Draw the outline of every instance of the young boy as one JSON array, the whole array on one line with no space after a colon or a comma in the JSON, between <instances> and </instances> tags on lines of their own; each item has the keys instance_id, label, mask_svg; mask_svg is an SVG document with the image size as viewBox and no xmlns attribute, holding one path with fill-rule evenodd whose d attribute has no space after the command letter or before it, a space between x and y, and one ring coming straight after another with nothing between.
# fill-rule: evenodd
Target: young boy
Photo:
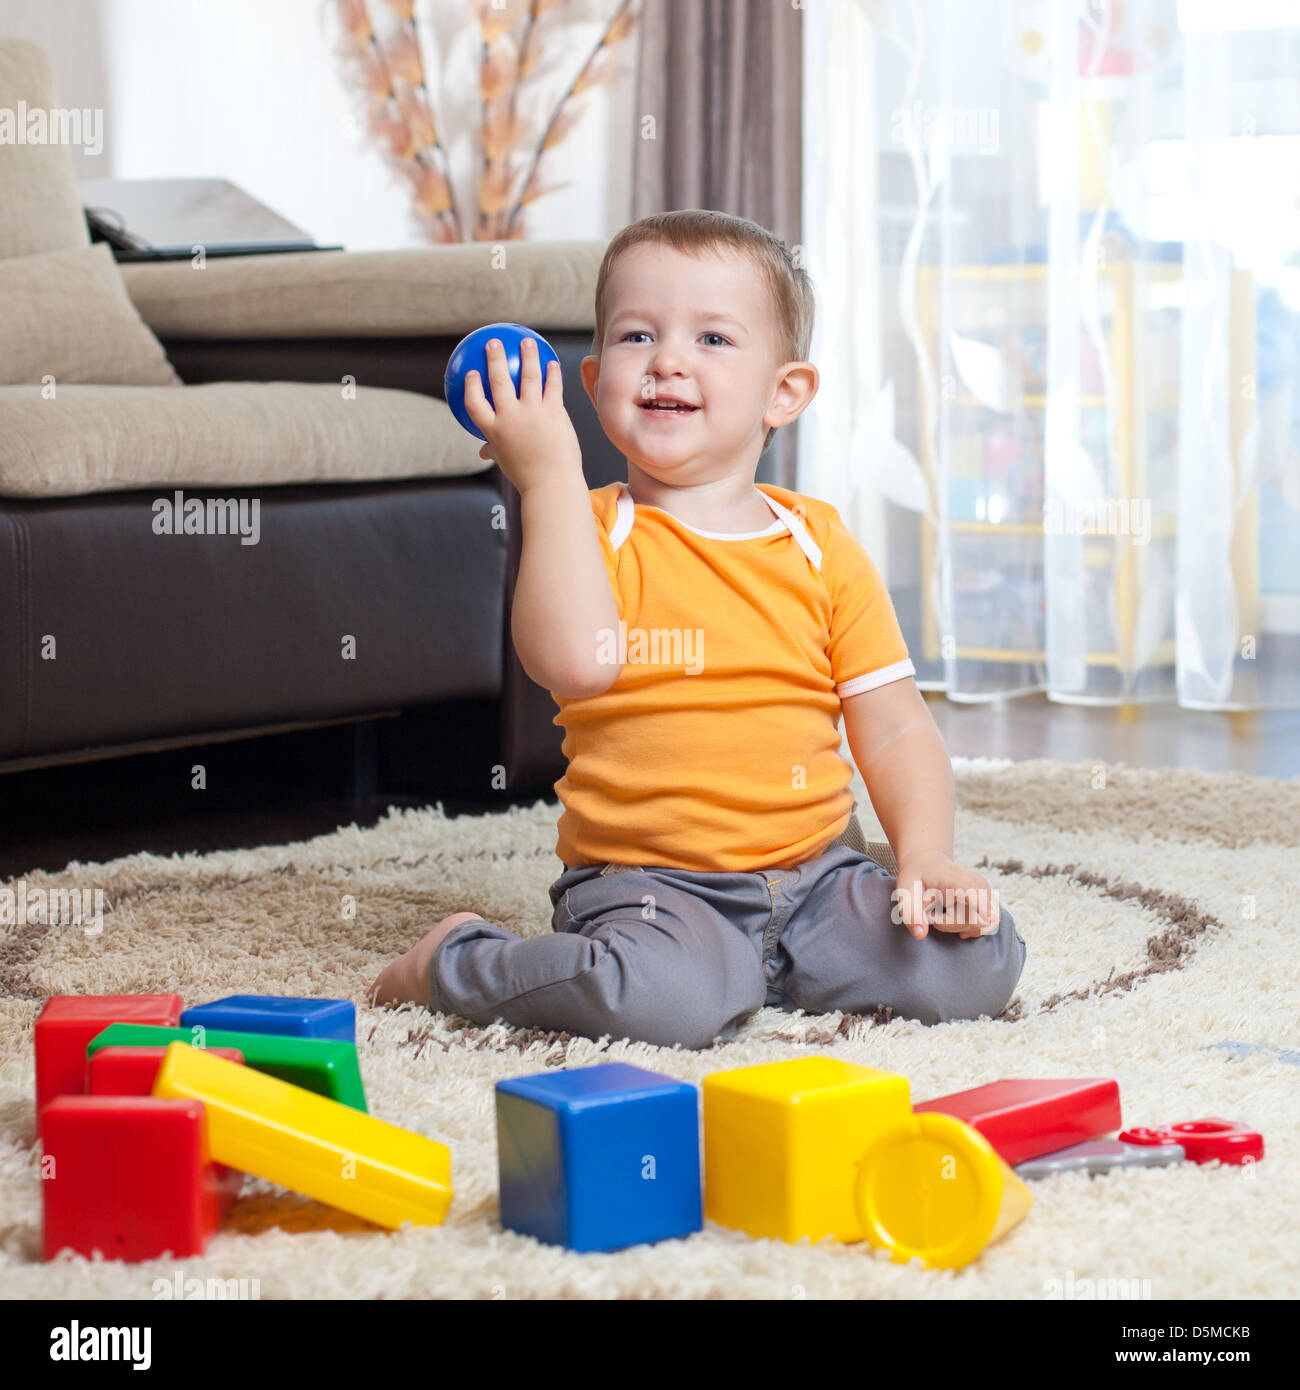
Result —
<instances>
[{"instance_id":1,"label":"young boy","mask_svg":"<svg viewBox=\"0 0 1300 1390\"><path fill-rule=\"evenodd\" d=\"M810 280L780 241L747 220L693 209L648 217L622 230L608 247L597 279L595 353L581 361L582 380L608 438L627 456L628 482L588 491L575 432L562 403L558 363L542 379L535 342L524 341L518 399L499 344L487 354L495 411L472 373L464 397L494 459L521 495L522 548L511 634L524 669L555 698L565 735L558 854L566 869L551 887L552 934L526 940L466 910L445 918L373 983L376 1003L417 1002L467 1018L697 1048L725 1039L758 1007L870 1013L881 1007L925 1023L999 1015L1010 1000L1025 961L1025 944L981 875L952 862L954 789L947 751L920 693L888 593L870 560L829 504L754 480L759 455L776 430L794 420L815 397L819 373L807 359L815 310ZM863 853L837 724L842 714L850 748L898 861L897 880Z\"/></svg>"}]
</instances>

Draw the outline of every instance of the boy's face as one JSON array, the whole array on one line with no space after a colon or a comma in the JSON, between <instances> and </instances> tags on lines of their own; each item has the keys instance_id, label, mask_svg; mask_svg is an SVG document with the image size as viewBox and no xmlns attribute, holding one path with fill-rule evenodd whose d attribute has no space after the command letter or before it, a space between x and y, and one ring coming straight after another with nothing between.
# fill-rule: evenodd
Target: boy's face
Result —
<instances>
[{"instance_id":1,"label":"boy's face","mask_svg":"<svg viewBox=\"0 0 1300 1390\"><path fill-rule=\"evenodd\" d=\"M582 380L607 436L629 461L657 480L676 485L700 483L747 470L752 477L768 428L791 422L815 396L819 376L811 363L780 361L767 290L749 259L727 251L710 252L697 259L657 244L641 244L618 257L607 283L607 320L601 355L582 359ZM671 398L697 408L681 412L654 410L652 402Z\"/></svg>"}]
</instances>

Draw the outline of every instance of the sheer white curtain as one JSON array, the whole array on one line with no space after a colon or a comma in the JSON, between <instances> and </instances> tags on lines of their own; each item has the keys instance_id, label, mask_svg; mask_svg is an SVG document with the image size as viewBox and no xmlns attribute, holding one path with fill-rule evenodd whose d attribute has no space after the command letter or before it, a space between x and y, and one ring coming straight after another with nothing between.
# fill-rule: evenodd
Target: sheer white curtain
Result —
<instances>
[{"instance_id":1,"label":"sheer white curtain","mask_svg":"<svg viewBox=\"0 0 1300 1390\"><path fill-rule=\"evenodd\" d=\"M1300 3L1260 0L809 0L805 15L805 258L818 293L817 360L823 391L801 426L799 487L837 504L886 575L922 684L968 701L1044 689L1052 699L1083 702L1170 700L1210 710L1300 705Z\"/></svg>"}]
</instances>

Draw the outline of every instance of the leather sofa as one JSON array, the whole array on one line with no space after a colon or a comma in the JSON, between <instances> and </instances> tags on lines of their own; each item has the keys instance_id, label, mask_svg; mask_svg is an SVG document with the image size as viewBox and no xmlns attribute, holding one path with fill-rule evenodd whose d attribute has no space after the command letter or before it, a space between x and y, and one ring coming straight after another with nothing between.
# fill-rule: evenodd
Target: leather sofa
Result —
<instances>
[{"instance_id":1,"label":"leather sofa","mask_svg":"<svg viewBox=\"0 0 1300 1390\"><path fill-rule=\"evenodd\" d=\"M294 728L420 710L451 700L485 698L498 702L499 760L510 793L547 792L564 770L553 700L522 671L509 638L509 607L519 550L518 494L495 467L468 478L220 490L223 497L261 499L263 542L232 564L223 537L190 537L182 547L163 547L142 522L159 488L35 500L0 497L0 772ZM460 334L404 338L162 341L185 383L225 380L337 382L344 363L369 384L441 395L443 372ZM590 349L590 335L534 325L558 353L590 487L623 477L623 459L611 447L579 382L578 363ZM337 634L353 635L364 660L340 661ZM42 661L41 638L57 636L57 663ZM504 530L489 523L497 507L504 508Z\"/></svg>"}]
</instances>

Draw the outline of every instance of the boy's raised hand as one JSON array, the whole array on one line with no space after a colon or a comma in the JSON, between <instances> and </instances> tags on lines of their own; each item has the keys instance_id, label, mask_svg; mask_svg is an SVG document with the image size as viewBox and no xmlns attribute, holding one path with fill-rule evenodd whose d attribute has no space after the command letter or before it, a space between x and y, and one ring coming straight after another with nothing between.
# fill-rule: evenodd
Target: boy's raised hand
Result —
<instances>
[{"instance_id":1,"label":"boy's raised hand","mask_svg":"<svg viewBox=\"0 0 1300 1390\"><path fill-rule=\"evenodd\" d=\"M963 939L974 939L997 931L1000 920L1000 910L996 893L981 874L957 864L939 850L899 858L894 916L917 940L924 939L930 928L957 934Z\"/></svg>"},{"instance_id":2,"label":"boy's raised hand","mask_svg":"<svg viewBox=\"0 0 1300 1390\"><path fill-rule=\"evenodd\" d=\"M536 484L572 468L581 473L581 447L563 402L560 363L552 362L543 381L536 339L524 338L520 347L520 384L517 396L502 343L494 337L486 346L492 403L487 402L477 370L465 374L464 401L467 414L487 439L479 457L493 460L521 494Z\"/></svg>"}]
</instances>

